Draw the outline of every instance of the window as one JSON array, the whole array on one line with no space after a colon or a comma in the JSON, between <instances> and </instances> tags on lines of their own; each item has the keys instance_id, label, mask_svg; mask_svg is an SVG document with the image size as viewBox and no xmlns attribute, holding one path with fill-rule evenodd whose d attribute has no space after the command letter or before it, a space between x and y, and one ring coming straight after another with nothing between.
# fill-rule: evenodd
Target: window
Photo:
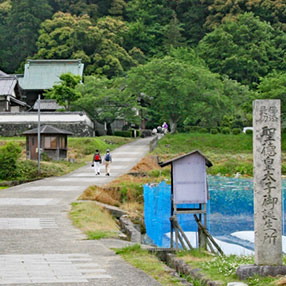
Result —
<instances>
[{"instance_id":1,"label":"window","mask_svg":"<svg viewBox=\"0 0 286 286\"><path fill-rule=\"evenodd\" d=\"M66 141L64 136L60 137L59 138L59 148L62 149L66 149Z\"/></svg>"},{"instance_id":2,"label":"window","mask_svg":"<svg viewBox=\"0 0 286 286\"><path fill-rule=\"evenodd\" d=\"M44 139L44 148L47 149L57 149L57 138L54 136L46 136Z\"/></svg>"}]
</instances>

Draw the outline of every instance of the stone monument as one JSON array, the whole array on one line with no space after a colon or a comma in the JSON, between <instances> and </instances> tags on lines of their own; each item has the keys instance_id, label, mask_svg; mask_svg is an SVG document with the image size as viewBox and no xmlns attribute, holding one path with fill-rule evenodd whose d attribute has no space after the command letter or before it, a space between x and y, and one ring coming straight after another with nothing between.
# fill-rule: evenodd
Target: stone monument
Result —
<instances>
[{"instance_id":1,"label":"stone monument","mask_svg":"<svg viewBox=\"0 0 286 286\"><path fill-rule=\"evenodd\" d=\"M253 106L253 151L254 173L254 220L255 242L255 265L248 265L240 266L237 271L237 275L242 279L246 279L250 276L257 274L265 276L270 275L274 276L280 274L285 275L286 271L286 267L282 265L282 201L281 178L281 123L280 100L255 100Z\"/></svg>"}]
</instances>

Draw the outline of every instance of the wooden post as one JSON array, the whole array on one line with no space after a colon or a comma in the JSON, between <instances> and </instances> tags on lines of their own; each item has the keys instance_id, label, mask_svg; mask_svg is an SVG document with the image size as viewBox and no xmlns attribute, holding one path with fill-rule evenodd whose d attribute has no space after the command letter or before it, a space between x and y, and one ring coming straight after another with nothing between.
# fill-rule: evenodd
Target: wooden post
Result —
<instances>
[{"instance_id":1,"label":"wooden post","mask_svg":"<svg viewBox=\"0 0 286 286\"><path fill-rule=\"evenodd\" d=\"M172 216L170 219L172 222L175 229L177 235L177 233L182 236L186 242L189 248L189 249L193 249L193 248L190 242L185 234L183 230L179 224L177 220L176 216ZM181 239L179 235L179 239L182 245L185 249L187 249L184 245L184 244Z\"/></svg>"},{"instance_id":2,"label":"wooden post","mask_svg":"<svg viewBox=\"0 0 286 286\"><path fill-rule=\"evenodd\" d=\"M194 215L195 219L202 231L203 231L208 238L213 244L221 255L225 255L224 254L222 250L219 246L215 241L211 235L209 233L206 228L203 227L203 226L196 215L195 213Z\"/></svg>"},{"instance_id":3,"label":"wooden post","mask_svg":"<svg viewBox=\"0 0 286 286\"><path fill-rule=\"evenodd\" d=\"M207 250L207 238L205 234L201 229L202 228L198 227L199 243L199 248L201 248ZM204 215L204 226L206 229L206 212ZM202 224L202 214L199 214L199 220ZM205 211L206 209L206 204L203 204L204 206ZM201 205L200 203L200 207L202 207L202 203Z\"/></svg>"}]
</instances>

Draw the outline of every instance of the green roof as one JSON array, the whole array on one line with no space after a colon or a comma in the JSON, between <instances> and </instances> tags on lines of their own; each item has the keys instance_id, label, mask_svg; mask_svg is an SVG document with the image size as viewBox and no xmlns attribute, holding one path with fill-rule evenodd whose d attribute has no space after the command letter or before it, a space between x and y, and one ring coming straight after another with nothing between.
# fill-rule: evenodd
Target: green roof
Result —
<instances>
[{"instance_id":1,"label":"green roof","mask_svg":"<svg viewBox=\"0 0 286 286\"><path fill-rule=\"evenodd\" d=\"M20 87L25 90L40 90L49 89L60 82L59 77L64 73L71 73L75 75L83 75L84 64L79 60L28 60L25 66L24 77L19 76L18 79Z\"/></svg>"}]
</instances>

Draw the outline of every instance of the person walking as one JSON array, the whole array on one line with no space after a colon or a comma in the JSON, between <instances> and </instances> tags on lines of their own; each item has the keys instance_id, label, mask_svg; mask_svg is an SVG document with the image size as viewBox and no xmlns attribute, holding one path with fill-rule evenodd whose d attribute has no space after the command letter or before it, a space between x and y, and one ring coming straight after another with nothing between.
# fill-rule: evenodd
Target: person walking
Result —
<instances>
[{"instance_id":1,"label":"person walking","mask_svg":"<svg viewBox=\"0 0 286 286\"><path fill-rule=\"evenodd\" d=\"M112 161L112 157L110 153L110 151L108 148L104 157L104 161L106 173L106 176L110 176L110 165Z\"/></svg>"},{"instance_id":2,"label":"person walking","mask_svg":"<svg viewBox=\"0 0 286 286\"><path fill-rule=\"evenodd\" d=\"M163 133L166 134L168 133L168 125L165 121L162 126Z\"/></svg>"},{"instance_id":3,"label":"person walking","mask_svg":"<svg viewBox=\"0 0 286 286\"><path fill-rule=\"evenodd\" d=\"M100 155L99 150L96 150L93 158L93 165L92 163L93 167L94 165L95 175L100 175L100 165L102 162L101 156Z\"/></svg>"}]
</instances>

